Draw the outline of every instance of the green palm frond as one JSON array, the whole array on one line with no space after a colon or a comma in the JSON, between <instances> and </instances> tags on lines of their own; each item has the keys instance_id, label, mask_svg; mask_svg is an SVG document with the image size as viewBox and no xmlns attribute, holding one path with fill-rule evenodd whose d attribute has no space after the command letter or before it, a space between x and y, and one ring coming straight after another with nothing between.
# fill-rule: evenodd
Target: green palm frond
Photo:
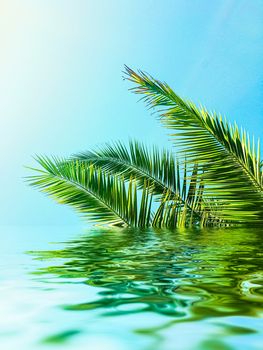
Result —
<instances>
[{"instance_id":1,"label":"green palm frond","mask_svg":"<svg viewBox=\"0 0 263 350\"><path fill-rule=\"evenodd\" d=\"M126 78L136 84L131 90L137 94L141 94L149 107L161 107L161 120L164 125L175 132L171 134L175 143L179 147L180 153L186 156L188 163L193 165L197 162L204 172L202 176L205 185L205 197L209 199L216 198L221 204L221 211L224 218L232 221L260 223L263 219L263 180L262 163L260 157L260 144L255 145L255 141L250 139L246 132L239 129L236 125L232 125L220 116L214 113L210 113L203 107L198 108L191 102L185 101L177 95L167 84L163 83L140 71L137 73L126 66Z\"/></svg>"},{"instance_id":2,"label":"green palm frond","mask_svg":"<svg viewBox=\"0 0 263 350\"><path fill-rule=\"evenodd\" d=\"M55 199L60 203L70 205L84 216L96 222L135 227L165 227L169 228L202 225L208 225L214 220L220 220L211 214L215 213L214 206L210 206L203 202L203 182L197 179L197 165L191 175L187 176L186 163L182 188L185 200L168 188L161 195L157 195L154 189L155 185L151 178L146 177L138 179L132 174L126 177L122 174L109 172L97 164L90 163L85 160L71 160L43 157L38 157L37 160L42 169L33 169L39 174L28 177L29 183Z\"/></svg>"},{"instance_id":3,"label":"green palm frond","mask_svg":"<svg viewBox=\"0 0 263 350\"><path fill-rule=\"evenodd\" d=\"M89 165L85 162L77 161L68 161L61 159L52 159L45 157L38 157L37 160L42 169L34 169L38 174L27 178L31 185L39 188L42 192L46 193L55 199L60 203L70 205L83 215L91 220L99 223L116 224L137 227L149 227L151 218L152 189L145 180L139 199L136 181L132 177L126 183L122 176L114 176L93 165Z\"/></svg>"},{"instance_id":4,"label":"green palm frond","mask_svg":"<svg viewBox=\"0 0 263 350\"><path fill-rule=\"evenodd\" d=\"M76 159L100 166L104 170L111 173L123 175L126 180L135 176L139 186L143 186L145 180L149 181L153 186L154 195L162 195L169 191L172 195L180 197L182 201L187 201L192 193L188 193L186 186L188 180L188 172L184 163L184 172L182 176L179 161L174 157L172 153L166 150L160 151L155 147L149 148L142 144L136 141L130 141L128 147L121 142L117 142L113 144L107 144L99 149L80 153L72 158Z\"/></svg>"},{"instance_id":5,"label":"green palm frond","mask_svg":"<svg viewBox=\"0 0 263 350\"><path fill-rule=\"evenodd\" d=\"M153 192L160 199L162 203L161 207L164 207L163 199L169 197L169 201L173 201L177 208L185 206L184 212L191 212L192 218L202 220L205 211L209 210L209 219L215 218L218 220L219 214L218 207L216 213L213 211L214 205L204 205L203 192L199 189L203 187L203 181L200 185L200 179L197 175L199 166L195 165L192 171L188 171L186 162L183 162L183 170L177 158L176 160L172 153L166 150L160 151L155 147L149 148L142 144L136 141L130 141L128 147L121 142L117 142L113 144L107 144L103 147L97 150L83 152L76 155L73 159L76 159L97 165L107 172L117 174L121 174L127 181L132 175L138 183L139 187L142 187L146 181L152 184Z\"/></svg>"},{"instance_id":6,"label":"green palm frond","mask_svg":"<svg viewBox=\"0 0 263 350\"><path fill-rule=\"evenodd\" d=\"M127 179L131 176L135 176L140 186L143 185L145 178L154 184L154 193L162 195L168 188L174 193L180 193L181 183L180 185L179 168L179 163L170 152L166 150L160 151L155 146L150 149L141 143L134 141L130 141L128 147L119 141L112 144L108 144L96 150L83 152L75 155L72 159L77 159L99 165L101 167L106 171L121 174Z\"/></svg>"}]
</instances>

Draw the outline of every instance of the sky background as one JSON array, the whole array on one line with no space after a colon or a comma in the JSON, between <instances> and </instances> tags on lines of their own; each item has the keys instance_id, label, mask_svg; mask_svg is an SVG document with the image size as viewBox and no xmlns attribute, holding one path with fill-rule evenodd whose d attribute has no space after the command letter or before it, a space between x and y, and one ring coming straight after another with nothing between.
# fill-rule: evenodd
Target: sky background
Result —
<instances>
[{"instance_id":1,"label":"sky background","mask_svg":"<svg viewBox=\"0 0 263 350\"><path fill-rule=\"evenodd\" d=\"M153 76L165 81L179 94L227 116L230 121L236 121L257 137L263 134L263 63L263 0L145 0L92 0L0 0L0 145L1 173L0 224L5 225L74 225L80 222L79 217L69 208L55 204L52 200L25 184L23 177L32 173L23 166L35 164L31 157L38 154L66 156L114 140L127 141L130 137L147 143L170 147L165 131L135 95L128 92L129 83L121 78L124 64L147 71Z\"/></svg>"}]
</instances>

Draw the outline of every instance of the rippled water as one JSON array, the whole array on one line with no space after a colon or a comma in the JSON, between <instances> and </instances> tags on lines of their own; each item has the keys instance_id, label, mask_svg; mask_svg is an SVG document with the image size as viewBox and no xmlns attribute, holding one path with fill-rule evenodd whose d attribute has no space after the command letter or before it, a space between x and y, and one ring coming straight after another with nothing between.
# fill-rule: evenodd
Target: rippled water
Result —
<instances>
[{"instance_id":1,"label":"rippled water","mask_svg":"<svg viewBox=\"0 0 263 350\"><path fill-rule=\"evenodd\" d=\"M259 229L233 229L196 231L184 230L172 232L158 231L139 231L115 229L91 229L83 233L77 230L56 227L37 229L3 229L1 233L1 257L0 343L3 350L55 349L146 350L199 350L262 349L263 339L263 272L263 231Z\"/></svg>"}]
</instances>

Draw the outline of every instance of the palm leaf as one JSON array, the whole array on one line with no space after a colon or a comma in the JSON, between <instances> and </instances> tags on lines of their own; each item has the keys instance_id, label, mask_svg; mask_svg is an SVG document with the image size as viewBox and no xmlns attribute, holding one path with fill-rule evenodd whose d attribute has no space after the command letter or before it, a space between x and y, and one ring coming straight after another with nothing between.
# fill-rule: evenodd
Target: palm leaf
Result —
<instances>
[{"instance_id":1,"label":"palm leaf","mask_svg":"<svg viewBox=\"0 0 263 350\"><path fill-rule=\"evenodd\" d=\"M118 173L114 174L104 169L97 164L92 164L82 160L71 160L43 157L38 157L37 160L42 169L32 169L39 174L27 177L27 179L31 185L38 188L55 199L60 203L70 205L84 216L95 222L144 228L149 226L174 228L180 226L205 225L216 219L210 213L211 209L203 203L203 182L197 183L197 167L193 172L188 183L188 178L184 177L186 200L184 201L168 187L159 199L154 190L154 182L146 177L140 179L139 183L132 173L128 177ZM159 202L153 201L154 196ZM185 174L187 173L185 164Z\"/></svg>"},{"instance_id":2,"label":"palm leaf","mask_svg":"<svg viewBox=\"0 0 263 350\"><path fill-rule=\"evenodd\" d=\"M73 159L76 159L97 165L107 172L123 175L127 181L132 175L137 181L140 188L147 181L152 184L153 193L159 198L161 198L162 206L164 206L164 198L168 198L166 193L169 193L169 199L177 206L185 206L188 212L190 211L193 219L201 221L203 215L203 211L208 209L207 204L205 207L199 186L200 180L197 176L198 172L198 168L196 164L190 173L185 162L183 165L183 171L181 171L179 161L175 159L172 153L166 150L160 151L155 147L149 148L138 142L130 140L128 148L122 142L117 142L113 144L107 144L103 147L97 150L83 152L75 155ZM209 220L213 215L212 206L209 207ZM216 217L218 219L219 212L217 212ZM161 219L162 225L164 224Z\"/></svg>"},{"instance_id":3,"label":"palm leaf","mask_svg":"<svg viewBox=\"0 0 263 350\"><path fill-rule=\"evenodd\" d=\"M128 147L122 143L118 142L111 144L107 144L99 149L80 153L75 155L72 159L77 159L98 165L104 169L105 171L122 174L127 179L131 176L135 177L140 185L143 185L145 178L154 184L154 190L155 194L162 194L168 189L175 193L180 193L180 179L178 173L179 162L175 160L171 152L165 150L159 151L156 147L148 148L144 145L136 141L130 141Z\"/></svg>"},{"instance_id":4,"label":"palm leaf","mask_svg":"<svg viewBox=\"0 0 263 350\"><path fill-rule=\"evenodd\" d=\"M149 107L161 108L161 120L164 125L173 131L172 135L175 143L182 154L187 157L187 162L193 165L197 162L204 171L202 177L206 186L205 197L209 199L216 198L221 204L222 217L231 221L261 223L263 219L263 176L259 141L257 147L245 131L240 131L237 125L233 126L220 116L214 113L210 113L203 107L198 108L191 102L185 101L177 95L167 84L163 83L140 71L137 73L126 66L126 78L136 84L131 90L137 94L141 94Z\"/></svg>"},{"instance_id":5,"label":"palm leaf","mask_svg":"<svg viewBox=\"0 0 263 350\"><path fill-rule=\"evenodd\" d=\"M59 203L71 205L84 216L93 221L102 223L123 225L137 227L146 227L150 225L151 217L151 201L152 195L151 186L145 181L141 191L141 200L138 199L136 181L131 177L127 184L122 176L112 175L93 165L89 165L85 162L60 159L43 157L38 157L36 161L41 165L41 169L32 169L38 172L38 175L30 176L27 179L32 186L40 188L42 192L46 193L58 201Z\"/></svg>"}]
</instances>

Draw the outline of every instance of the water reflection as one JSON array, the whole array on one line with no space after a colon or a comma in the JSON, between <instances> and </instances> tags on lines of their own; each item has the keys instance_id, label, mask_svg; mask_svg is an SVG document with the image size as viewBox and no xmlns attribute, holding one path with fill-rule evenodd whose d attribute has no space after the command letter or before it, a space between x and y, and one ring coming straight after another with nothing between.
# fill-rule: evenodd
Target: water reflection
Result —
<instances>
[{"instance_id":1,"label":"water reflection","mask_svg":"<svg viewBox=\"0 0 263 350\"><path fill-rule=\"evenodd\" d=\"M81 283L100 288L95 300L88 299L84 302L60 306L66 311L79 311L100 310L101 317L131 315L138 317L145 312L168 316L166 321L155 327L146 327L134 329L137 334L155 336L179 323L187 322L196 323L211 319L215 328L221 327L221 336L252 334L258 331L249 321L262 315L263 288L262 259L263 242L261 230L217 230L195 231L184 230L175 232L96 229L77 240L66 242L63 249L31 253L38 259L49 261L49 266L34 272L48 283L59 283ZM225 344L220 339L205 339L199 349L233 349ZM226 322L226 317L232 318L238 316L247 317L246 324L239 325Z\"/></svg>"}]
</instances>

